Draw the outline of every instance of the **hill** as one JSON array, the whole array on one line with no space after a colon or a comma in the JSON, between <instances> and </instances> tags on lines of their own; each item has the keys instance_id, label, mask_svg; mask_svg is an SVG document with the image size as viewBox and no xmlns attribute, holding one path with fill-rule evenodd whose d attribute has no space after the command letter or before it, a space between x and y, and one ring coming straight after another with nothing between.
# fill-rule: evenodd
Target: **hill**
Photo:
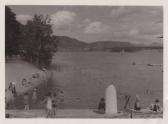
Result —
<instances>
[{"instance_id":1,"label":"hill","mask_svg":"<svg viewBox=\"0 0 168 124\"><path fill-rule=\"evenodd\" d=\"M84 42L80 41L76 39L65 36L59 36L57 37L59 41L58 44L58 51L83 51L84 49L88 44Z\"/></svg>"},{"instance_id":2,"label":"hill","mask_svg":"<svg viewBox=\"0 0 168 124\"><path fill-rule=\"evenodd\" d=\"M134 47L134 45L128 42L114 41L98 41L94 42L90 44L90 48L93 50L107 51L111 51L112 49L112 51L117 48L120 49L131 47Z\"/></svg>"},{"instance_id":3,"label":"hill","mask_svg":"<svg viewBox=\"0 0 168 124\"><path fill-rule=\"evenodd\" d=\"M156 42L152 42L154 43L150 44L150 46L155 47L163 47L163 44Z\"/></svg>"},{"instance_id":4,"label":"hill","mask_svg":"<svg viewBox=\"0 0 168 124\"><path fill-rule=\"evenodd\" d=\"M152 44L147 46L143 44L134 44L129 42L117 41L97 41L90 43L86 43L88 42L81 41L77 39L65 36L57 36L59 42L58 43L58 51L106 51L119 52L123 51L123 50L127 52L131 52L146 49L162 49L162 47L155 44L155 45Z\"/></svg>"}]
</instances>

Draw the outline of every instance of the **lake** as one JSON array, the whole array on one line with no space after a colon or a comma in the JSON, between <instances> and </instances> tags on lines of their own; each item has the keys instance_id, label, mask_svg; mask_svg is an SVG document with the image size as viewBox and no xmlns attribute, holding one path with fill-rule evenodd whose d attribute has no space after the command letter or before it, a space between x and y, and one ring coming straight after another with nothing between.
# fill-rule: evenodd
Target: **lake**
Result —
<instances>
[{"instance_id":1,"label":"lake","mask_svg":"<svg viewBox=\"0 0 168 124\"><path fill-rule=\"evenodd\" d=\"M161 102L162 105L163 97L163 70L162 66L148 66L148 64L163 64L163 53L156 50L146 50L137 52L120 54L122 53L102 52L57 52L53 58L52 65L52 70L54 73L54 85L60 89L64 91L65 100L63 106L65 108L96 108L101 97L104 97L105 89L109 84L113 83L116 88L117 92L118 100L118 107L121 111L125 103L125 95L131 95L130 103L130 107L132 107L135 100L135 95L137 94L140 96L143 109L153 102L157 97ZM135 65L133 63L134 61Z\"/></svg>"}]
</instances>

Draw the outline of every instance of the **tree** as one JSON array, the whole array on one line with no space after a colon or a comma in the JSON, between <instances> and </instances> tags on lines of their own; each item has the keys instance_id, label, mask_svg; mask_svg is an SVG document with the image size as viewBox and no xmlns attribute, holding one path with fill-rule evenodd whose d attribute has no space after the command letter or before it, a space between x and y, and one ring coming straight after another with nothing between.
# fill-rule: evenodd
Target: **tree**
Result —
<instances>
[{"instance_id":1,"label":"tree","mask_svg":"<svg viewBox=\"0 0 168 124\"><path fill-rule=\"evenodd\" d=\"M56 52L56 45L55 43L57 39L56 37L52 36L52 25L50 24L50 20L48 16L38 15L34 15L34 16L33 20L28 21L27 24L22 26L22 46L23 52L22 52L25 59L31 62L36 64L41 67L42 66L49 66L51 62L54 52Z\"/></svg>"},{"instance_id":2,"label":"tree","mask_svg":"<svg viewBox=\"0 0 168 124\"><path fill-rule=\"evenodd\" d=\"M17 20L16 22L16 17L15 12L14 14L8 6L5 6L5 56L17 55L19 52L19 46L20 30L20 24Z\"/></svg>"}]
</instances>

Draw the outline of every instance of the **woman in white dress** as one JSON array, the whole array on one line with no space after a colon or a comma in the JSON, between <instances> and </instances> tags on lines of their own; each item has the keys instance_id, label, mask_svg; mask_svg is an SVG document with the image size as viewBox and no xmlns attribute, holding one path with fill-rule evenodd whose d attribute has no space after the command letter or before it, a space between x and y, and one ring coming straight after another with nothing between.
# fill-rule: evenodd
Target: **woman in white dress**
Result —
<instances>
[{"instance_id":1,"label":"woman in white dress","mask_svg":"<svg viewBox=\"0 0 168 124\"><path fill-rule=\"evenodd\" d=\"M47 117L47 118L52 116L52 100L51 93L48 93L46 103Z\"/></svg>"},{"instance_id":2,"label":"woman in white dress","mask_svg":"<svg viewBox=\"0 0 168 124\"><path fill-rule=\"evenodd\" d=\"M46 96L46 97L41 103L41 104L45 103L46 116L47 118L52 117L52 97L50 91Z\"/></svg>"}]
</instances>

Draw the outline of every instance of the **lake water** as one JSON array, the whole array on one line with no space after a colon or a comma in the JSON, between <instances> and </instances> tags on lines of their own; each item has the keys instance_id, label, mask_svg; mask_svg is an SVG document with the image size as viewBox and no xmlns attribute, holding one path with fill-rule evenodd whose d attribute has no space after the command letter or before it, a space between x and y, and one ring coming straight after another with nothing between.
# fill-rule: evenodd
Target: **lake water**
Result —
<instances>
[{"instance_id":1,"label":"lake water","mask_svg":"<svg viewBox=\"0 0 168 124\"><path fill-rule=\"evenodd\" d=\"M146 107L157 98L162 102L163 98L163 74L162 70L163 70L162 66L149 66L146 64L163 64L163 53L159 52L156 50L145 50L147 51L142 51L130 53L125 53L122 55L121 53L103 52L57 52L54 57L52 63L52 69L54 73L54 85L64 91L65 100L63 104L64 108L96 108L101 97L104 97L105 89L109 84L113 83L116 87L118 99L118 108L122 109L125 103L125 99L124 95L131 95L130 107L132 107L135 100L135 95L138 94L141 99L142 107ZM136 65L131 64L135 61Z\"/></svg>"}]
</instances>

